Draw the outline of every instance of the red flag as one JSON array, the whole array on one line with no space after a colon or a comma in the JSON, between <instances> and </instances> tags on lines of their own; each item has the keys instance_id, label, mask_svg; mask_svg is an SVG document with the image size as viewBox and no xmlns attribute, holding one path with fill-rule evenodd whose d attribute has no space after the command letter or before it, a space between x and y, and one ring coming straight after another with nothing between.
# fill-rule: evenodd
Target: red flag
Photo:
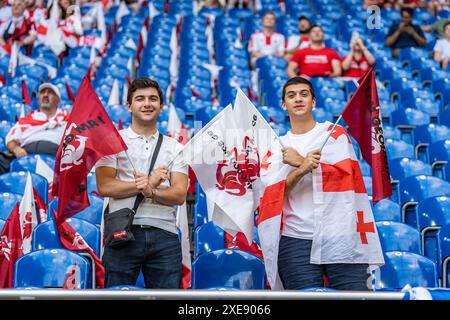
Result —
<instances>
[{"instance_id":1,"label":"red flag","mask_svg":"<svg viewBox=\"0 0 450 320\"><path fill-rule=\"evenodd\" d=\"M359 144L364 159L372 168L372 181L373 203L375 205L379 201L392 195L392 192L383 133L379 103L375 77L372 66L367 72L359 81L360 85L344 110L342 116L349 128L349 131Z\"/></svg>"},{"instance_id":2,"label":"red flag","mask_svg":"<svg viewBox=\"0 0 450 320\"><path fill-rule=\"evenodd\" d=\"M87 191L87 175L100 157L118 153L127 149L127 146L114 126L91 85L90 79L85 75L77 95L66 128L63 138L59 147L55 163L53 189L53 195L58 197L58 212L56 220L58 225L68 218L87 207L89 203Z\"/></svg>"},{"instance_id":3,"label":"red flag","mask_svg":"<svg viewBox=\"0 0 450 320\"><path fill-rule=\"evenodd\" d=\"M63 285L63 289L79 289L81 288L80 283L80 275L79 268L77 264L73 264L70 268L68 272L67 271L66 279Z\"/></svg>"},{"instance_id":4,"label":"red flag","mask_svg":"<svg viewBox=\"0 0 450 320\"><path fill-rule=\"evenodd\" d=\"M0 263L0 288L13 288L14 266L17 259L22 256L22 241L20 221L19 211L20 203L17 202L5 223L1 236Z\"/></svg>"},{"instance_id":5,"label":"red flag","mask_svg":"<svg viewBox=\"0 0 450 320\"><path fill-rule=\"evenodd\" d=\"M69 99L73 102L75 101L75 96L69 84L66 81L66 88L67 94Z\"/></svg>"},{"instance_id":6,"label":"red flag","mask_svg":"<svg viewBox=\"0 0 450 320\"><path fill-rule=\"evenodd\" d=\"M238 232L235 237L229 233L225 231L224 234L225 248L229 248L242 250L248 252L257 256L261 259L263 259L263 254L260 248L255 240L253 240L251 245L248 244L248 241L244 233L240 232Z\"/></svg>"},{"instance_id":7,"label":"red flag","mask_svg":"<svg viewBox=\"0 0 450 320\"><path fill-rule=\"evenodd\" d=\"M68 222L65 221L57 226L58 231L62 245L67 249L79 252L86 252L90 254L94 262L95 266L95 275L96 281L95 288L104 288L104 275L105 271L101 261L94 251L87 243L80 234L73 229Z\"/></svg>"},{"instance_id":8,"label":"red flag","mask_svg":"<svg viewBox=\"0 0 450 320\"><path fill-rule=\"evenodd\" d=\"M30 96L29 91L26 84L24 80L21 81L22 91L22 96L23 102L27 105L31 105L31 100Z\"/></svg>"}]
</instances>

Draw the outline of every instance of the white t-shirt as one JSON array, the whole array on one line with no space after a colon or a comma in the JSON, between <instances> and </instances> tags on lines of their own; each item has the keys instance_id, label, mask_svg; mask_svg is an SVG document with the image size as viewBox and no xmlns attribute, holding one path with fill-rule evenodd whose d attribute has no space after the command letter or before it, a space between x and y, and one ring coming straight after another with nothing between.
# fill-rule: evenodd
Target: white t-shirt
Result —
<instances>
[{"instance_id":1,"label":"white t-shirt","mask_svg":"<svg viewBox=\"0 0 450 320\"><path fill-rule=\"evenodd\" d=\"M10 6L5 6L1 8L0 9L0 25L1 25L12 17L11 8Z\"/></svg>"},{"instance_id":2,"label":"white t-shirt","mask_svg":"<svg viewBox=\"0 0 450 320\"><path fill-rule=\"evenodd\" d=\"M282 34L275 32L270 35L266 35L262 30L257 32L253 33L250 39L249 46L248 48L250 52L254 51L260 53L265 56L284 54L285 48L285 38Z\"/></svg>"},{"instance_id":3,"label":"white t-shirt","mask_svg":"<svg viewBox=\"0 0 450 320\"><path fill-rule=\"evenodd\" d=\"M159 131L147 139L144 135L139 135L129 128L118 131L128 147L127 153L137 172L148 174L151 158L159 135ZM178 233L176 226L176 210L174 206L169 206L158 203L154 203L152 199L146 198L140 205L134 218L133 224L140 225L150 225L174 233ZM169 168L169 172L180 172L187 175L188 169L186 164L178 152L182 149L182 145L172 138L164 136L160 150L153 169L155 169L163 165L169 165L174 158L176 159ZM117 154L103 157L97 162L96 167L100 167L105 166L117 169L117 178L122 181L134 181L133 168L124 151ZM109 211L112 212L124 208L133 208L134 203L136 196L122 199L109 198ZM170 182L166 180L159 186L166 187L170 187Z\"/></svg>"},{"instance_id":4,"label":"white t-shirt","mask_svg":"<svg viewBox=\"0 0 450 320\"><path fill-rule=\"evenodd\" d=\"M309 47L311 44L309 37L308 40L303 40L300 44L300 41L302 37L301 35L297 34L296 34L294 35L289 36L286 50L289 51L293 50L294 49L301 49Z\"/></svg>"},{"instance_id":5,"label":"white t-shirt","mask_svg":"<svg viewBox=\"0 0 450 320\"><path fill-rule=\"evenodd\" d=\"M450 57L450 41L446 39L439 39L441 40L437 40L433 51L440 53L442 58Z\"/></svg>"},{"instance_id":6,"label":"white t-shirt","mask_svg":"<svg viewBox=\"0 0 450 320\"><path fill-rule=\"evenodd\" d=\"M313 193L312 174L309 173L304 176L285 198L283 210L283 223L282 235L295 238L312 240L314 232L314 214ZM294 134L290 131L285 135L280 138L285 146L289 146L295 148L299 154L305 157L308 152L320 148L321 141L314 141L317 136L316 132L328 124L316 122L315 128L304 134Z\"/></svg>"}]
</instances>

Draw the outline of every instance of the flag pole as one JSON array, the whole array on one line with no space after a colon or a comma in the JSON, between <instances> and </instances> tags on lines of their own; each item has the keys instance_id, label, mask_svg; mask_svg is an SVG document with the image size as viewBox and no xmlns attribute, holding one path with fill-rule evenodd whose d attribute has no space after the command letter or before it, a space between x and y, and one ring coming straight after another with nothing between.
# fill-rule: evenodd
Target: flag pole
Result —
<instances>
[{"instance_id":1,"label":"flag pole","mask_svg":"<svg viewBox=\"0 0 450 320\"><path fill-rule=\"evenodd\" d=\"M330 132L325 140L322 145L320 149L320 152L322 152L322 150L332 134L335 128L339 122L342 118L342 113L334 124L330 131Z\"/></svg>"}]
</instances>

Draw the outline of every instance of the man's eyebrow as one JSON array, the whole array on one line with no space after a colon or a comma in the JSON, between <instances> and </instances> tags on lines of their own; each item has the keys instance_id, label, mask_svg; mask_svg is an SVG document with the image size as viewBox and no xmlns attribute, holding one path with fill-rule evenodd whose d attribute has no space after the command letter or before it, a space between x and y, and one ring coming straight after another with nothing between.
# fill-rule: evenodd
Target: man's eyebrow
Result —
<instances>
[{"instance_id":1,"label":"man's eyebrow","mask_svg":"<svg viewBox=\"0 0 450 320\"><path fill-rule=\"evenodd\" d=\"M302 94L304 93L308 93L311 91L307 89L302 89L299 91L294 90L290 90L285 94L289 94L299 92Z\"/></svg>"}]
</instances>

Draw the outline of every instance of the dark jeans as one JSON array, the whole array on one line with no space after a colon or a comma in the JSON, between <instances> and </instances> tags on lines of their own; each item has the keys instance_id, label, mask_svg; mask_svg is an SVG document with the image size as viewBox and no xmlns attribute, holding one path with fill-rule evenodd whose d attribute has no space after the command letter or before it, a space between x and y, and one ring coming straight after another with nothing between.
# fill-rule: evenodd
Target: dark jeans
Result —
<instances>
[{"instance_id":1,"label":"dark jeans","mask_svg":"<svg viewBox=\"0 0 450 320\"><path fill-rule=\"evenodd\" d=\"M330 288L341 290L352 290L365 291L369 290L367 284L368 279L370 275L368 272L368 264L349 264L343 263L318 265L310 263L310 257L312 244L311 240L298 239L290 237L282 236L280 240L278 259L278 269L281 280L285 289L298 290L313 287L324 287L323 275L327 276Z\"/></svg>"},{"instance_id":2,"label":"dark jeans","mask_svg":"<svg viewBox=\"0 0 450 320\"><path fill-rule=\"evenodd\" d=\"M138 226L132 226L132 232L135 238L130 244L123 248L117 249L106 247L103 255L102 262L105 269L105 287L124 285L135 286L141 268L145 280L146 288L161 289L173 289L180 288L181 282L181 263L182 259L181 246L178 239L178 235L155 227L150 227L142 228Z\"/></svg>"}]
</instances>

